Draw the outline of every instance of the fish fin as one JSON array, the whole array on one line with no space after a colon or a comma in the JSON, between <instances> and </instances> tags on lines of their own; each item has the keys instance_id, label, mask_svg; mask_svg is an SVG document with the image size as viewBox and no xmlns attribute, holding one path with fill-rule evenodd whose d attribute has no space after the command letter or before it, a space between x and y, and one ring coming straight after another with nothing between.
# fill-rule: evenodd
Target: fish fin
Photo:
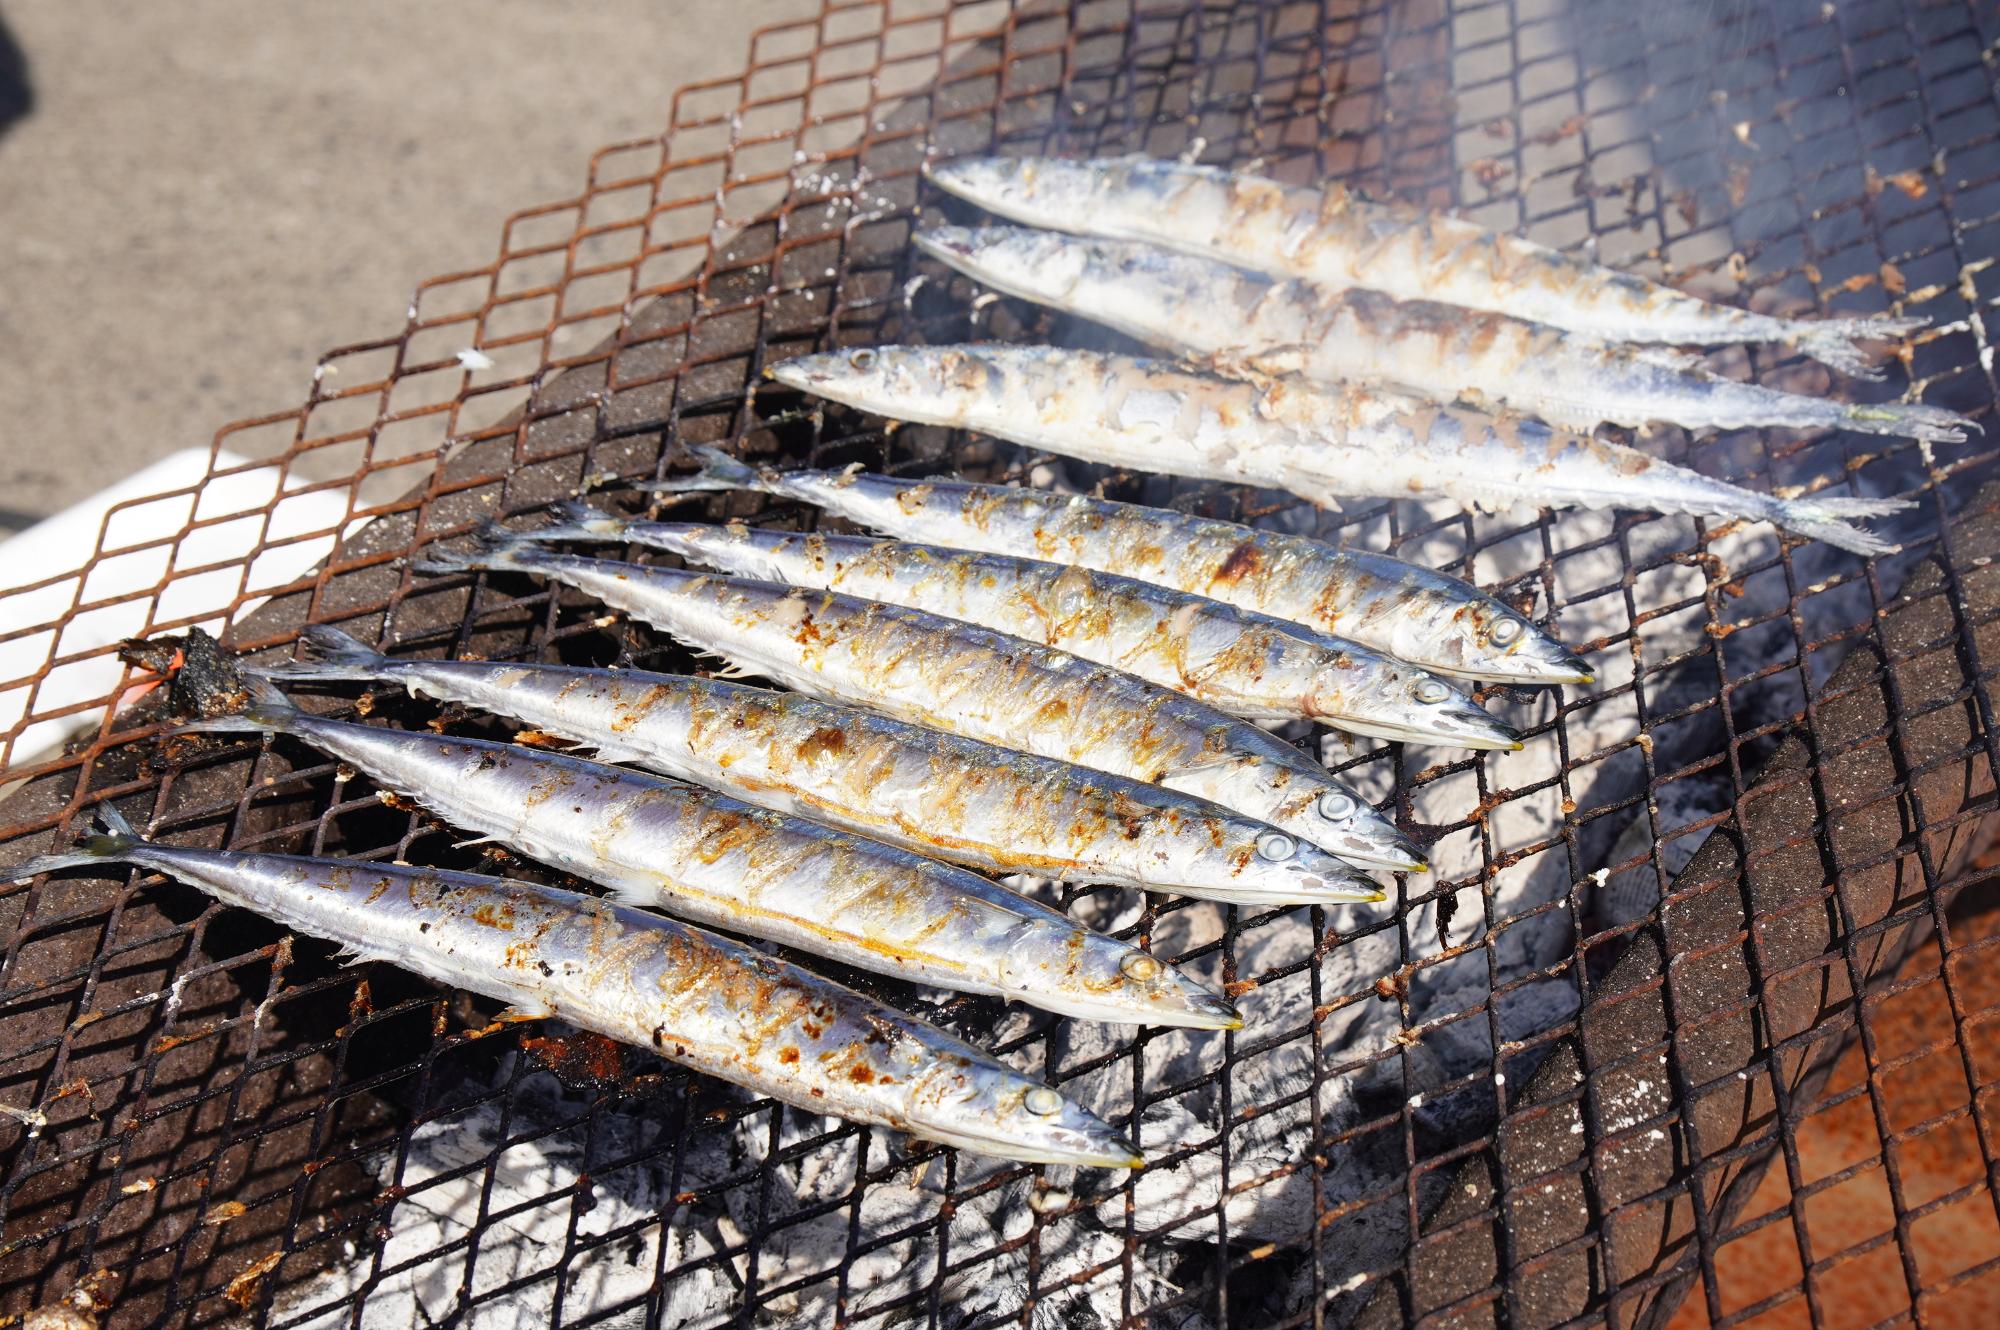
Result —
<instances>
[{"instance_id":1,"label":"fish fin","mask_svg":"<svg viewBox=\"0 0 2000 1330\"><path fill-rule=\"evenodd\" d=\"M732 661L726 663L720 668L708 672L711 677L726 681L760 677L760 672Z\"/></svg>"},{"instance_id":2,"label":"fish fin","mask_svg":"<svg viewBox=\"0 0 2000 1330\"><path fill-rule=\"evenodd\" d=\"M299 680L376 680L390 659L342 631L325 625L312 625L302 630L301 638L310 652L310 659L253 668L253 672L266 679Z\"/></svg>"},{"instance_id":3,"label":"fish fin","mask_svg":"<svg viewBox=\"0 0 2000 1330\"><path fill-rule=\"evenodd\" d=\"M202 718L179 725L172 733L289 733L302 713L294 703L266 679L251 674L246 680L253 694L251 703L241 711L227 715Z\"/></svg>"},{"instance_id":4,"label":"fish fin","mask_svg":"<svg viewBox=\"0 0 2000 1330\"><path fill-rule=\"evenodd\" d=\"M633 485L635 490L654 493L686 493L712 491L759 490L765 487L764 475L756 468L712 445L697 445L687 449L692 457L701 463L700 470L688 476L672 477Z\"/></svg>"},{"instance_id":5,"label":"fish fin","mask_svg":"<svg viewBox=\"0 0 2000 1330\"><path fill-rule=\"evenodd\" d=\"M569 500L554 504L551 511L560 519L554 524L526 533L538 540L573 540L599 542L625 540L629 521L577 500Z\"/></svg>"},{"instance_id":6,"label":"fish fin","mask_svg":"<svg viewBox=\"0 0 2000 1330\"><path fill-rule=\"evenodd\" d=\"M609 898L619 904L638 908L657 909L661 903L659 893L628 882L609 884Z\"/></svg>"},{"instance_id":7,"label":"fish fin","mask_svg":"<svg viewBox=\"0 0 2000 1330\"><path fill-rule=\"evenodd\" d=\"M1839 410L1839 423L1865 433L1909 437L1932 443L1957 443L1965 441L1968 431L1984 434L1984 428L1976 421L1946 409L1920 404L1890 403L1877 405L1846 405Z\"/></svg>"},{"instance_id":8,"label":"fish fin","mask_svg":"<svg viewBox=\"0 0 2000 1330\"><path fill-rule=\"evenodd\" d=\"M1656 345L1644 345L1624 348L1633 360L1661 366L1674 372L1685 373L1704 369L1707 360L1703 353Z\"/></svg>"},{"instance_id":9,"label":"fish fin","mask_svg":"<svg viewBox=\"0 0 2000 1330\"><path fill-rule=\"evenodd\" d=\"M454 842L452 848L456 850L461 850L489 844L506 844L502 837L495 835L482 835L465 840Z\"/></svg>"},{"instance_id":10,"label":"fish fin","mask_svg":"<svg viewBox=\"0 0 2000 1330\"><path fill-rule=\"evenodd\" d=\"M524 999L505 1006L495 1019L502 1023L517 1023L547 1019L556 1015L552 1007Z\"/></svg>"},{"instance_id":11,"label":"fish fin","mask_svg":"<svg viewBox=\"0 0 2000 1330\"><path fill-rule=\"evenodd\" d=\"M1854 520L1884 516L1914 507L1913 501L1835 497L1783 500L1774 502L1773 520L1784 529L1865 556L1895 553L1901 546L1849 524Z\"/></svg>"},{"instance_id":12,"label":"fish fin","mask_svg":"<svg viewBox=\"0 0 2000 1330\"><path fill-rule=\"evenodd\" d=\"M586 742L569 751L573 753L588 753L590 760L623 765L645 765L648 761L648 755L636 749L602 743Z\"/></svg>"},{"instance_id":13,"label":"fish fin","mask_svg":"<svg viewBox=\"0 0 2000 1330\"><path fill-rule=\"evenodd\" d=\"M426 575L434 575L487 570L535 571L537 555L547 541L558 538L539 531L519 531L488 521L475 530L473 544L468 548L450 549L427 547L422 556L410 562L411 570Z\"/></svg>"},{"instance_id":14,"label":"fish fin","mask_svg":"<svg viewBox=\"0 0 2000 1330\"><path fill-rule=\"evenodd\" d=\"M1862 340L1897 341L1929 325L1930 319L1920 316L1902 317L1871 316L1822 320L1799 320L1789 325L1790 340L1802 352L1837 370L1854 377L1870 380L1880 379L1884 372L1870 360L1855 343Z\"/></svg>"},{"instance_id":15,"label":"fish fin","mask_svg":"<svg viewBox=\"0 0 2000 1330\"><path fill-rule=\"evenodd\" d=\"M24 861L10 869L0 869L0 880L23 882L45 873L99 864L127 862L132 851L146 842L112 804L103 803L96 806L96 819L101 829L86 836L69 851L40 856Z\"/></svg>"}]
</instances>

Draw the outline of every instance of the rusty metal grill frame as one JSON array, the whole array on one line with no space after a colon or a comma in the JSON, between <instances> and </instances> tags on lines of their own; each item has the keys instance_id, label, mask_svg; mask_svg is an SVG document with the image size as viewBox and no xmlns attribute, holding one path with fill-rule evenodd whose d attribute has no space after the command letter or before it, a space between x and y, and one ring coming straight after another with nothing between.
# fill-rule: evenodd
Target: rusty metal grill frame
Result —
<instances>
[{"instance_id":1,"label":"rusty metal grill frame","mask_svg":"<svg viewBox=\"0 0 2000 1330\"><path fill-rule=\"evenodd\" d=\"M1130 1325L1197 1313L1219 1324L1666 1324L1696 1282L1678 1325L1842 1324L1843 1279L1888 1255L1918 1325L1957 1325L1954 1297L2000 1306L2000 1235L1978 1260L1940 1276L1923 1238L1934 1215L1984 1205L2000 1225L2000 1073L1981 1025L2000 1022L2000 998L1975 977L2000 940L1981 868L2000 760L1988 663L2000 649L2000 491L1982 487L1999 452L1846 438L1732 435L1691 445L1684 460L1760 487L1855 480L1919 497L1940 538L1927 559L1812 565L1796 543L1713 574L1714 523L1662 545L1650 518L1500 520L1359 502L1317 518L1320 532L1486 574L1512 550L1534 554L1511 587L1556 617L1613 596L1625 625L1590 645L1625 673L1534 709L1531 742L1556 746L1555 775L1502 787L1491 758L1460 758L1417 772L1379 744L1336 763L1361 778L1394 773L1395 813L1409 825L1451 781L1471 781L1470 812L1423 828L1480 841L1476 875L1405 883L1390 914L1340 935L1314 910L1312 961L1240 976L1238 944L1274 914L1242 914L1192 958L1220 957L1225 981L1308 976L1319 1017L1387 996L1321 993L1317 958L1343 941L1395 929L1401 1023L1417 1045L1408 981L1468 957L1483 959L1491 997L1451 1016L1485 1023L1494 1065L1426 1093L1493 1092L1494 1124L1472 1140L1434 1140L1410 1105L1420 1087L1407 1043L1357 1061L1399 1060L1403 1097L1304 1154L1319 1221L1288 1250L1237 1240L1219 1203L1200 1242L1139 1231L1128 1210L1116 1280ZM1184 150L1474 211L1483 219L1760 301L1803 297L1828 309L1889 295L1937 322L1902 365L1923 398L1990 420L2000 141L1992 81L2000 19L1965 3L1847 4L1714 46L1660 10L1534 0L1008 5L848 4L756 35L745 74L682 90L663 136L600 150L579 196L511 217L494 263L423 284L397 336L327 353L302 408L223 429L214 444L284 473L284 491L345 494L343 521L256 542L341 541L312 574L268 588L238 581L228 640L243 651L288 651L302 622L379 628L401 648L687 663L655 636L603 630L573 595L410 578L399 557L495 514L529 514L588 478L648 478L678 466L660 439L725 443L792 463L1025 476L1041 459L930 430L881 433L841 411L771 427L790 399L760 382L769 361L821 345L965 335L965 288L908 287L923 152ZM136 876L0 888L0 1104L47 1121L0 1119L0 1314L25 1311L106 1270L114 1325L299 1322L282 1300L351 1241L380 1277L382 1228L403 1196L367 1168L441 1113L493 1102L506 1122L525 1063L488 1075L517 1037L381 966L353 973L256 921ZM703 1188L757 1196L758 1220L714 1261L738 1270L744 1322L830 1280L846 1308L853 1258L913 1234L935 1238L928 1289L850 1324L956 1323L944 1287L1025 1248L1031 1303L1060 1309L1072 1289L1038 1284L1043 1216L1011 1243L956 1250L948 1212L999 1180L961 1181L953 1153L921 1147L860 1169L847 1196L802 1213L773 1212L777 1165L870 1133L834 1122L794 1139L799 1116L656 1068L593 1090L561 1130L592 1138L620 1104L658 1105L668 1120L645 1155L679 1180L690 1136L768 1121L766 1156ZM441 836L295 748L213 750L150 769L160 716L143 702L18 777L0 809L0 857L9 862L71 836L91 802L116 798L203 844L450 859ZM1565 915L1572 943L1556 964L1502 975L1494 879L1545 854L1581 884L1594 869L1651 869L1662 904L1644 919L1597 928L1574 890L1531 911ZM1230 1150L1233 1128L1278 1104L1232 1102L1237 1068L1284 1042L1310 1043L1313 1105L1343 1073L1314 1022L1229 1036L1217 1084L1229 1130L1155 1154L1155 1167ZM846 1209L850 1244L839 1267L766 1284L759 1252L784 1227ZM1117 492L1262 519L1295 507L1280 496L1071 469ZM1927 1136L1970 1126L1980 1175L1918 1200L1899 1162ZM1822 1250L1818 1199L1878 1176L1894 1222L1853 1246ZM1882 1158L1812 1177L1801 1134L1864 1100ZM927 1159L947 1199L913 1231L864 1231L863 1194L903 1183ZM1897 1117L1897 1074L1944 1055L1964 1080L1964 1103L1912 1124ZM1545 978L1577 985L1577 1018L1509 1043L1501 1000ZM1325 1204L1327 1157L1392 1143L1404 1165L1393 1187ZM1389 1267L1327 1269L1328 1230L1368 1220L1414 1236ZM470 1291L495 1184L488 1158L478 1222L442 1253L466 1265L458 1312L520 1294L549 1273ZM1573 811L1528 844L1498 845L1488 813L1549 794ZM1720 771L1731 806L1670 829L1657 819L1664 791ZM1571 752L1571 720L1629 697L1634 736L1615 751ZM1412 955L1408 920L1473 891L1443 956ZM1880 1013L1915 994L1951 1031L1899 1048ZM1170 1247L1190 1273L1174 1299L1139 1301L1133 1269ZM1001 1050L1066 1080L1080 1075L1042 1022ZM1796 356L1761 348L1724 363L1780 383L1813 374ZM1643 629L1679 614L1701 620L1694 647L1653 659ZM1789 1229L1796 1278L1736 1270L1732 1252L1766 1252ZM982 336L1042 332L1043 319L1004 302L976 317ZM632 1236L579 1233L590 1184L572 1187L563 1257ZM1102 1063L1129 1061L1141 1105L1193 1089L1144 1081L1141 1032ZM925 1010L977 1037L999 1009L962 997ZM1793 649L1740 672L1724 643L1763 632ZM1629 1123L1610 1104L1657 1065L1665 1092ZM1589 803L1594 771L1637 756L1631 792ZM1612 832L1637 814L1653 828L1642 856L1609 863ZM107 696L37 709L0 737L2 764L29 723L105 705ZM1735 617L1729 587L1779 580L1780 603ZM1615 550L1617 585L1575 588L1565 573ZM809 523L799 510L729 498L710 511ZM1660 833L1706 840L1678 875L1662 859ZM1784 1177L1782 1204L1744 1216L1771 1161ZM1857 1035L1862 1079L1820 1093ZM1664 599L1648 589L1693 566L1700 590ZM565 1309L558 1277L556 1323L596 1323L619 1308ZM1180 906L1154 897L1132 930L1145 937ZM77 659L55 643L29 688ZM454 354L470 346L499 362L482 377ZM1280 1266L1301 1305L1271 1305ZM1706 691L1661 691L1712 666ZM191 518L169 548L229 517ZM141 604L203 568L119 599ZM101 608L77 592L64 623Z\"/></svg>"}]
</instances>

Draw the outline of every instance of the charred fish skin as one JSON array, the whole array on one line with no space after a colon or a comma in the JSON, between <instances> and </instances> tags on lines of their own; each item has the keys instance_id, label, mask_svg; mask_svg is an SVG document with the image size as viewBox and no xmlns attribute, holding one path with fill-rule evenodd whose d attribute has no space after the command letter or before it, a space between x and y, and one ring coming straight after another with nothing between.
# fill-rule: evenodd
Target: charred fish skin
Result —
<instances>
[{"instance_id":1,"label":"charred fish skin","mask_svg":"<svg viewBox=\"0 0 2000 1330\"><path fill-rule=\"evenodd\" d=\"M1435 404L1375 386L1219 376L1180 363L1061 348L987 345L864 348L803 357L770 368L772 379L889 418L979 431L1039 449L1108 465L1284 489L1323 505L1348 497L1439 497L1474 509L1623 507L1735 520L1760 520L1862 554L1888 553L1890 543L1849 524L1909 507L1909 501L1820 496L1786 499L1743 489L1619 444L1512 415L1496 415Z\"/></svg>"},{"instance_id":2,"label":"charred fish skin","mask_svg":"<svg viewBox=\"0 0 2000 1330\"><path fill-rule=\"evenodd\" d=\"M402 865L196 849L143 840L107 804L101 807L110 828L77 848L0 871L18 881L58 870L125 864L157 871L369 960L384 961L438 982L508 1002L524 1017L554 1016L615 1040L653 1049L676 1063L796 1106L1024 1162L1134 1168L1143 1161L1117 1132L1049 1088L936 1028L801 968L681 923L607 901L525 882Z\"/></svg>"},{"instance_id":3,"label":"charred fish skin","mask_svg":"<svg viewBox=\"0 0 2000 1330\"><path fill-rule=\"evenodd\" d=\"M1316 859L1310 873L1326 889L1372 895L1376 886L1341 859L1404 869L1422 865L1413 843L1317 764L1273 735L1181 695L1055 649L911 609L764 582L585 558L555 551L528 535L495 531L478 549L435 554L419 571L509 570L558 580L735 664L825 700L879 708L910 722L1192 793L1288 832L1286 850Z\"/></svg>"},{"instance_id":4,"label":"charred fish skin","mask_svg":"<svg viewBox=\"0 0 2000 1330\"><path fill-rule=\"evenodd\" d=\"M1953 412L1920 404L1861 405L1797 395L1699 370L1696 358L1657 348L1621 346L1512 317L1422 301L1403 301L1360 288L1331 292L1296 279L1278 283L1219 262L1141 244L1004 228L938 228L915 237L919 249L993 289L1097 321L1128 335L1221 365L1327 381L1364 380L1398 385L1443 402L1458 400L1530 412L1556 426L1586 430L1604 422L1633 426L1662 421L1691 429L1750 427L1842 428L1864 433L1958 443L1977 424Z\"/></svg>"},{"instance_id":5,"label":"charred fish skin","mask_svg":"<svg viewBox=\"0 0 2000 1330\"><path fill-rule=\"evenodd\" d=\"M916 608L1053 647L1196 698L1232 715L1253 719L1316 719L1350 732L1406 742L1484 749L1520 749L1519 736L1441 678L1350 641L1151 583L1044 561L851 535L803 534L754 528L624 520L571 504L568 522L533 533L539 539L577 539L649 545L730 574Z\"/></svg>"},{"instance_id":6,"label":"charred fish skin","mask_svg":"<svg viewBox=\"0 0 2000 1330\"><path fill-rule=\"evenodd\" d=\"M1032 873L1071 881L1164 891L1248 905L1341 904L1355 898L1305 883L1311 856L1265 859L1274 828L1188 794L902 722L875 712L723 680L580 667L387 657L330 628L308 628L305 633L316 659L263 671L282 680L380 680L418 694L465 703L593 747L601 759L631 763L932 855L1000 873ZM1147 967L1134 953L1121 964Z\"/></svg>"},{"instance_id":7,"label":"charred fish skin","mask_svg":"<svg viewBox=\"0 0 2000 1330\"><path fill-rule=\"evenodd\" d=\"M1927 325L1926 319L1890 317L1780 318L1726 306L1445 214L1361 198L1338 185L1308 189L1214 167L1137 157L1077 161L988 157L932 164L925 173L940 187L999 215L1031 226L1156 244L1281 277L1303 278L1330 287L1367 287L1401 300L1423 300L1500 313L1609 341L1708 345L1744 341L1787 342L1845 373L1875 377L1856 340L1901 338Z\"/></svg>"},{"instance_id":8,"label":"charred fish skin","mask_svg":"<svg viewBox=\"0 0 2000 1330\"><path fill-rule=\"evenodd\" d=\"M1589 683L1595 677L1583 661L1510 606L1457 578L1373 552L1344 549L1306 537L1112 500L942 479L915 481L856 471L775 471L751 466L714 448L697 448L702 471L647 486L662 493L747 489L808 504L893 536L946 546L1042 559L1150 581L1321 630L1456 678L1501 683Z\"/></svg>"},{"instance_id":9,"label":"charred fish skin","mask_svg":"<svg viewBox=\"0 0 2000 1330\"><path fill-rule=\"evenodd\" d=\"M454 824L607 887L624 903L664 907L684 917L828 956L876 972L956 990L999 995L1083 1019L1228 1028L1241 1020L1230 1004L1155 958L962 869L676 782L520 746L379 728L309 715L269 688L266 695L241 714L191 722L184 731L277 733L292 736L369 774Z\"/></svg>"}]
</instances>

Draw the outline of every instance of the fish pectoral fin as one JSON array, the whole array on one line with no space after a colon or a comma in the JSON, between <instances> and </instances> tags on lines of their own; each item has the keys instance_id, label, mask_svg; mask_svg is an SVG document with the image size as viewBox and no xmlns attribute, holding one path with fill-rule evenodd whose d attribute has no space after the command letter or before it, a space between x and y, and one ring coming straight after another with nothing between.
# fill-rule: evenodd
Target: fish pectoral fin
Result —
<instances>
[{"instance_id":1,"label":"fish pectoral fin","mask_svg":"<svg viewBox=\"0 0 2000 1330\"><path fill-rule=\"evenodd\" d=\"M758 677L758 672L735 663L731 662L717 669L706 671L710 677L725 680L731 680Z\"/></svg>"},{"instance_id":2,"label":"fish pectoral fin","mask_svg":"<svg viewBox=\"0 0 2000 1330\"><path fill-rule=\"evenodd\" d=\"M554 1009L544 1004L525 1000L505 1006L496 1018L497 1023L514 1023L547 1019L555 1015Z\"/></svg>"},{"instance_id":3,"label":"fish pectoral fin","mask_svg":"<svg viewBox=\"0 0 2000 1330\"><path fill-rule=\"evenodd\" d=\"M646 760L646 754L638 750L615 745L597 744L583 744L579 751L587 752L592 760L608 763L621 764L643 764Z\"/></svg>"},{"instance_id":4,"label":"fish pectoral fin","mask_svg":"<svg viewBox=\"0 0 2000 1330\"><path fill-rule=\"evenodd\" d=\"M458 850L476 847L488 844L504 844L505 842L501 836L488 834L453 843L452 848Z\"/></svg>"},{"instance_id":5,"label":"fish pectoral fin","mask_svg":"<svg viewBox=\"0 0 2000 1330\"><path fill-rule=\"evenodd\" d=\"M658 892L636 883L627 881L608 885L610 898L620 904L639 908L658 909L661 905L661 897Z\"/></svg>"}]
</instances>

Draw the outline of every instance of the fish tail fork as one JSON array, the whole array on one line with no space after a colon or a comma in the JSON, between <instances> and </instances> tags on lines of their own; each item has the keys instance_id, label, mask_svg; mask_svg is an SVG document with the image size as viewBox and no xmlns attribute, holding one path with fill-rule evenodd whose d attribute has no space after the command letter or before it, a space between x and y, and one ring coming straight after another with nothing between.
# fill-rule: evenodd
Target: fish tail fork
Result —
<instances>
[{"instance_id":1,"label":"fish tail fork","mask_svg":"<svg viewBox=\"0 0 2000 1330\"><path fill-rule=\"evenodd\" d=\"M45 873L98 864L126 862L135 848L145 841L115 807L107 803L98 805L96 816L98 830L84 838L69 851L35 857L0 872L8 881L23 882Z\"/></svg>"},{"instance_id":2,"label":"fish tail fork","mask_svg":"<svg viewBox=\"0 0 2000 1330\"><path fill-rule=\"evenodd\" d=\"M1968 431L1982 433L1984 428L1972 419L1942 408L1919 404L1892 403L1877 405L1848 405L1841 410L1841 424L1863 433L1909 437L1933 443L1956 443L1965 441Z\"/></svg>"},{"instance_id":3,"label":"fish tail fork","mask_svg":"<svg viewBox=\"0 0 2000 1330\"><path fill-rule=\"evenodd\" d=\"M1802 321L1794 325L1792 341L1804 353L1835 369L1854 377L1870 380L1881 379L1883 372L1856 343L1863 340L1897 341L1929 325L1930 320L1923 317L1858 317L1827 320Z\"/></svg>"},{"instance_id":4,"label":"fish tail fork","mask_svg":"<svg viewBox=\"0 0 2000 1330\"><path fill-rule=\"evenodd\" d=\"M310 652L310 659L259 667L253 671L262 678L301 681L365 680L379 678L389 658L346 633L326 625L311 625L302 630L301 638Z\"/></svg>"},{"instance_id":5,"label":"fish tail fork","mask_svg":"<svg viewBox=\"0 0 2000 1330\"><path fill-rule=\"evenodd\" d=\"M1850 524L1856 520L1889 515L1915 506L1910 500L1836 497L1778 501L1776 517L1778 524L1788 530L1864 556L1895 553L1901 546Z\"/></svg>"},{"instance_id":6,"label":"fish tail fork","mask_svg":"<svg viewBox=\"0 0 2000 1330\"><path fill-rule=\"evenodd\" d=\"M666 494L742 490L758 490L764 488L764 476L759 470L724 451L711 445L697 445L687 450L702 466L692 475L666 478L633 486L640 491Z\"/></svg>"}]
</instances>

